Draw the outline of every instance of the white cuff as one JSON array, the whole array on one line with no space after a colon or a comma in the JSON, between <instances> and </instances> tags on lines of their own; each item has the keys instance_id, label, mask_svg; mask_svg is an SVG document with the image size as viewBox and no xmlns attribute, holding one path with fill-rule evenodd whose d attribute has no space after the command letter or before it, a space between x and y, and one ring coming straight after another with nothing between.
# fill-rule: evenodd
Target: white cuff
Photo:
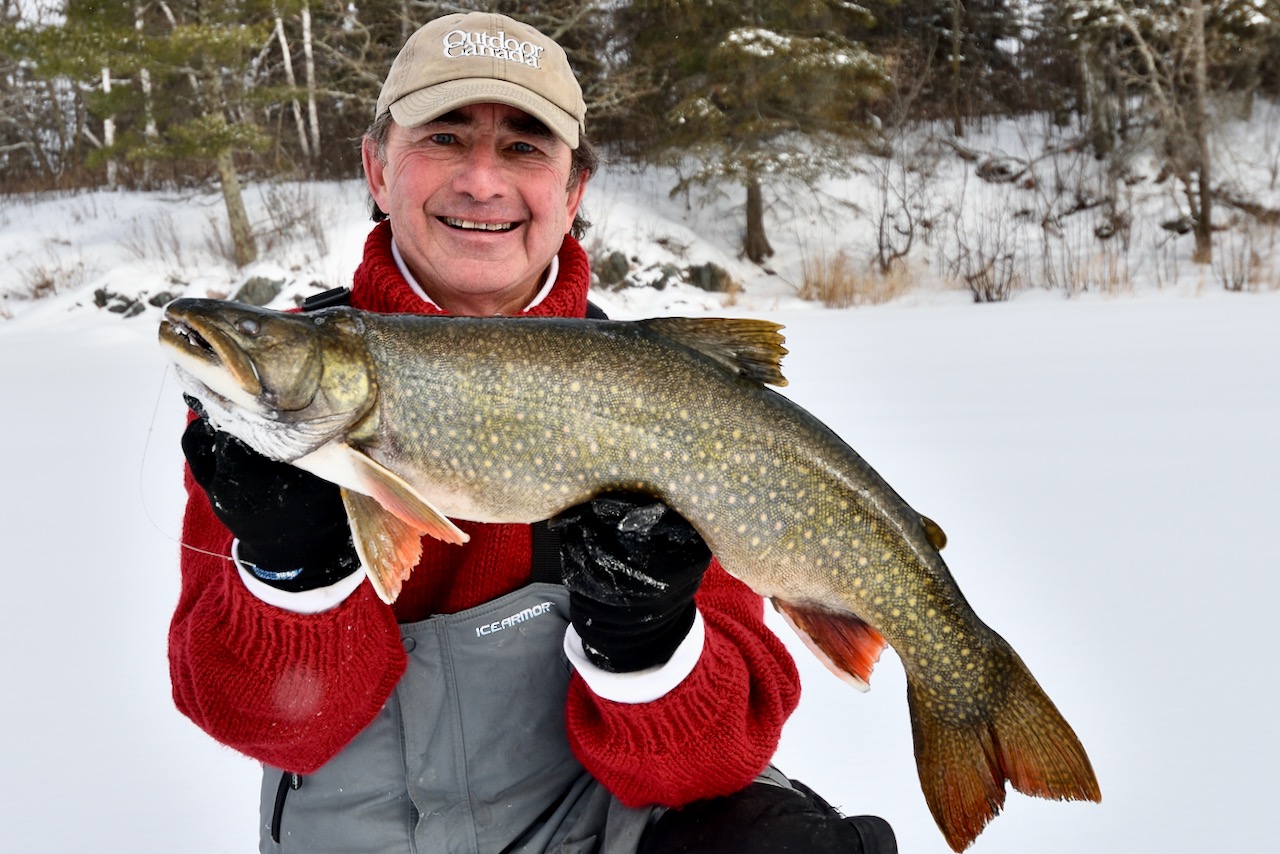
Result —
<instances>
[{"instance_id":1,"label":"white cuff","mask_svg":"<svg viewBox=\"0 0 1280 854\"><path fill-rule=\"evenodd\" d=\"M354 592L365 577L364 571L354 572L329 586L298 592L284 591L267 584L256 577L243 565L238 555L238 539L232 542L232 556L243 583L255 597L268 604L291 612L303 614L314 614L327 611L339 605Z\"/></svg>"},{"instance_id":2,"label":"white cuff","mask_svg":"<svg viewBox=\"0 0 1280 854\"><path fill-rule=\"evenodd\" d=\"M705 642L705 626L700 612L695 611L695 618L689 631L668 662L644 670L625 673L616 673L603 670L589 661L584 652L581 639L572 623L567 627L564 640L564 649L571 663L597 696L620 703L635 704L651 702L664 696L681 683L692 671L700 658Z\"/></svg>"}]
</instances>

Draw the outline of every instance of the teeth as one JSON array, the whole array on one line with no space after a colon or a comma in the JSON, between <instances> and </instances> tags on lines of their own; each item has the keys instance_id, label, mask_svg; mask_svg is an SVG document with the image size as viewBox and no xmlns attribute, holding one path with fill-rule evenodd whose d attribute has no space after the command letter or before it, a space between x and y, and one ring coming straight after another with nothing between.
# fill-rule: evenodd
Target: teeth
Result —
<instances>
[{"instance_id":1,"label":"teeth","mask_svg":"<svg viewBox=\"0 0 1280 854\"><path fill-rule=\"evenodd\" d=\"M206 340L193 329L185 324L175 324L175 331L178 336L186 340L188 344L194 347L211 352L213 348Z\"/></svg>"},{"instance_id":2,"label":"teeth","mask_svg":"<svg viewBox=\"0 0 1280 854\"><path fill-rule=\"evenodd\" d=\"M509 231L515 227L515 223L484 223L471 221L449 217L442 217L443 221L448 225L452 227L470 230L491 231L495 232L504 231Z\"/></svg>"}]
</instances>

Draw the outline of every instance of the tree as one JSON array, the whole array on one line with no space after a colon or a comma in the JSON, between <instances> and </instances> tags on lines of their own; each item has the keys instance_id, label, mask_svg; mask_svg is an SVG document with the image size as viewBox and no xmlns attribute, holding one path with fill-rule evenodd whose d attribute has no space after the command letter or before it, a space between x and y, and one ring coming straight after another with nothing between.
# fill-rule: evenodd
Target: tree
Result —
<instances>
[{"instance_id":1,"label":"tree","mask_svg":"<svg viewBox=\"0 0 1280 854\"><path fill-rule=\"evenodd\" d=\"M1131 93L1142 97L1160 138L1160 150L1168 170L1179 182L1195 236L1194 260L1203 264L1211 262L1213 226L1212 158L1209 145L1210 95L1215 78L1221 79L1210 66L1210 57L1229 57L1232 64L1238 61L1238 51L1223 50L1217 43L1219 35L1230 29L1213 25L1233 17L1239 22L1239 0L1137 3L1117 0L1076 0L1065 12L1075 21L1086 78L1106 74L1118 80L1116 98ZM1105 94L1097 89L1095 99Z\"/></svg>"},{"instance_id":2,"label":"tree","mask_svg":"<svg viewBox=\"0 0 1280 854\"><path fill-rule=\"evenodd\" d=\"M624 70L649 81L636 111L644 125L626 133L627 150L636 158L688 170L671 193L683 192L692 185L738 184L746 190L746 214L743 253L758 264L773 253L764 226L764 190L771 181L810 180L845 170L852 143L865 137L870 127L863 107L886 85L885 69L879 59L839 33L849 13L844 4L820 2L801 3L646 0L619 10L617 32L626 34Z\"/></svg>"},{"instance_id":3,"label":"tree","mask_svg":"<svg viewBox=\"0 0 1280 854\"><path fill-rule=\"evenodd\" d=\"M235 263L244 266L257 258L256 243L244 204L236 162L237 152L263 150L271 141L254 120L254 104L263 97L251 72L254 51L264 54L272 42L270 7L254 0L163 0L157 3L161 18L153 28L142 30L136 61L165 83L166 106L157 136L131 141L127 154L137 160L193 159L214 164L227 213Z\"/></svg>"},{"instance_id":4,"label":"tree","mask_svg":"<svg viewBox=\"0 0 1280 854\"><path fill-rule=\"evenodd\" d=\"M68 116L76 114L75 96L41 76L32 57L37 55L34 35L48 23L51 13L40 4L20 3L16 0L0 0L0 174L4 178L0 190L13 191L25 188L57 186L78 163L80 140L69 128Z\"/></svg>"},{"instance_id":5,"label":"tree","mask_svg":"<svg viewBox=\"0 0 1280 854\"><path fill-rule=\"evenodd\" d=\"M965 124L971 117L1020 110L1037 97L1036 87L1028 86L1019 66L1027 24L1021 17L1021 4L1007 0L865 0L873 22L864 34L868 46L879 54L897 57L897 62L913 69L913 77L921 82L916 118L948 118L954 136L964 136Z\"/></svg>"}]
</instances>

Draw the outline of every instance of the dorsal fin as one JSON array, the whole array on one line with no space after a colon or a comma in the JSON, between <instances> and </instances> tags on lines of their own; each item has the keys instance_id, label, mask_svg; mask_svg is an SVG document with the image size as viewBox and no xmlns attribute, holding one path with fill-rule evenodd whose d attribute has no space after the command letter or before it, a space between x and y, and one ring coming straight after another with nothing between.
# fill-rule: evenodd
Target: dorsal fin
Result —
<instances>
[{"instance_id":1,"label":"dorsal fin","mask_svg":"<svg viewBox=\"0 0 1280 854\"><path fill-rule=\"evenodd\" d=\"M781 360L787 353L781 332L783 325L768 321L751 319L725 318L661 317L637 321L641 325L656 334L672 339L711 358L739 376L764 384L784 386L788 383L781 371Z\"/></svg>"}]
</instances>

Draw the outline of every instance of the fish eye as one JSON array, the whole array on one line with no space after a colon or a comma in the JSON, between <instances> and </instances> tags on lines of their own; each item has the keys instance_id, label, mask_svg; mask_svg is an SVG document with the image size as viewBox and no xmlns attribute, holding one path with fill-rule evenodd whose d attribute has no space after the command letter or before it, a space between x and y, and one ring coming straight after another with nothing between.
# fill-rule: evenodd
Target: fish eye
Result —
<instances>
[{"instance_id":1,"label":"fish eye","mask_svg":"<svg viewBox=\"0 0 1280 854\"><path fill-rule=\"evenodd\" d=\"M260 323L255 318L244 318L236 322L236 327L239 332L250 337L255 337L260 333L261 329Z\"/></svg>"}]
</instances>

